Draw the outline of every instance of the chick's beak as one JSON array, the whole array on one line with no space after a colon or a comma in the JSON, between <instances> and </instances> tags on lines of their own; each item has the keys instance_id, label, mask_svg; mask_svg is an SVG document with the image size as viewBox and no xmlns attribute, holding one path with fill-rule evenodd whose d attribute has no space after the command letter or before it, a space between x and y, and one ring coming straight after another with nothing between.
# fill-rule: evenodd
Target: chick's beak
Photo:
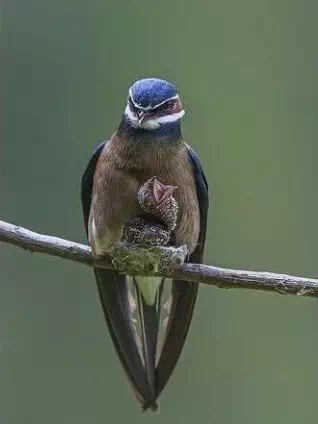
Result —
<instances>
[{"instance_id":1,"label":"chick's beak","mask_svg":"<svg viewBox=\"0 0 318 424\"><path fill-rule=\"evenodd\" d=\"M152 191L153 196L157 203L161 203L171 196L172 196L174 191L178 188L177 186L167 185L162 184L156 177L154 177Z\"/></svg>"}]
</instances>

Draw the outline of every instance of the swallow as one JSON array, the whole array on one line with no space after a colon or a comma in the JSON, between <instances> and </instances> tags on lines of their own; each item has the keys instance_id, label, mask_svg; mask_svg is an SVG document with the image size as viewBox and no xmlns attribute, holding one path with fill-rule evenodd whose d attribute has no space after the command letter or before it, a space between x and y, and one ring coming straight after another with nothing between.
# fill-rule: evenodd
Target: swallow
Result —
<instances>
[{"instance_id":1,"label":"swallow","mask_svg":"<svg viewBox=\"0 0 318 424\"><path fill-rule=\"evenodd\" d=\"M97 257L107 253L122 240L126 223L145 213L138 200L138 193L143 184L154 176L164 185L178 188L172 193L178 205L177 218L168 243L177 246L186 245L189 252L189 262L201 263L203 258L209 202L207 181L197 154L184 140L181 129L181 120L185 112L177 89L170 82L156 78L146 78L135 82L129 89L126 107L117 130L110 139L97 146L84 172L81 183L81 198L87 237L93 253ZM198 290L198 284L175 280L170 283L171 298L168 321L164 331L163 340L159 349L159 336L163 286L170 282L162 278L139 276L130 277L111 270L94 268L95 276L102 306L109 331L119 358L134 392L143 409L157 410L157 400L168 381L179 358L190 326ZM136 309L139 324L137 332L135 315ZM133 292L134 302L130 301ZM160 189L157 194L160 201Z\"/></svg>"}]
</instances>

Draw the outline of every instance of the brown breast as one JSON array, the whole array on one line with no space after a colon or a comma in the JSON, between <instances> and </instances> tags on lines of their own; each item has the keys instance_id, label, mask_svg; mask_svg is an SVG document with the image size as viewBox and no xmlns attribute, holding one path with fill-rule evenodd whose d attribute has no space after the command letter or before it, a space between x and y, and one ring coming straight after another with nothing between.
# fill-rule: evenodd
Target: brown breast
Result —
<instances>
[{"instance_id":1,"label":"brown breast","mask_svg":"<svg viewBox=\"0 0 318 424\"><path fill-rule=\"evenodd\" d=\"M138 143L134 141L118 139L115 135L107 144L99 159L95 173L89 226L91 238L98 239L98 244L106 247L121 237L123 224L140 212L136 197L140 186L155 174L163 184L179 186L174 195L179 205L178 220L175 231L177 244L186 244L190 251L194 250L199 236L200 220L199 209L193 172L188 153L188 147L184 142L172 143ZM93 218L95 227L93 235L92 222Z\"/></svg>"}]
</instances>

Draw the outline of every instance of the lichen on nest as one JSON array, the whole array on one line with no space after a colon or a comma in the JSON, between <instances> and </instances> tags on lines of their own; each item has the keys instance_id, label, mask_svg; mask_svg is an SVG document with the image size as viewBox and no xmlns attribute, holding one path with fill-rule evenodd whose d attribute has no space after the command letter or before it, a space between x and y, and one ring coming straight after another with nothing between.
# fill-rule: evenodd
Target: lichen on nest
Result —
<instances>
[{"instance_id":1,"label":"lichen on nest","mask_svg":"<svg viewBox=\"0 0 318 424\"><path fill-rule=\"evenodd\" d=\"M117 246L114 246L109 253L112 259L112 265L119 271L132 275L164 274L169 274L176 268L182 266L186 259L188 254L188 250L186 246L175 247L173 246L166 247L162 246L151 246L151 247L134 244L132 245L128 245L121 241Z\"/></svg>"}]
</instances>

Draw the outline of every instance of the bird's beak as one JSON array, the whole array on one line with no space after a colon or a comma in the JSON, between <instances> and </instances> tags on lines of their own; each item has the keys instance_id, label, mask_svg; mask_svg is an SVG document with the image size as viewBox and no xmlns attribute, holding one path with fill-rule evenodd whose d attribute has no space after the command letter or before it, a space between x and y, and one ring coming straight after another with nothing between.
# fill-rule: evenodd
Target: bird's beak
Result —
<instances>
[{"instance_id":1,"label":"bird's beak","mask_svg":"<svg viewBox=\"0 0 318 424\"><path fill-rule=\"evenodd\" d=\"M140 110L137 112L138 120L138 125L140 126L146 117L147 116L147 112L142 110Z\"/></svg>"},{"instance_id":2,"label":"bird's beak","mask_svg":"<svg viewBox=\"0 0 318 424\"><path fill-rule=\"evenodd\" d=\"M152 189L153 195L156 201L156 202L160 203L166 200L168 197L172 196L173 192L178 188L177 186L167 185L162 184L155 176Z\"/></svg>"}]
</instances>

